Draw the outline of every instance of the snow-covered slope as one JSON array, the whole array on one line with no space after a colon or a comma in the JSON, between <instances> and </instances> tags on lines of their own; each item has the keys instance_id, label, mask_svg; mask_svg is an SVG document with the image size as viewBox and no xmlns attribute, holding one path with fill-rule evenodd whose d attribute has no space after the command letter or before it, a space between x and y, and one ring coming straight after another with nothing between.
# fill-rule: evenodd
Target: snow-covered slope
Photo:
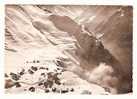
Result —
<instances>
[{"instance_id":1,"label":"snow-covered slope","mask_svg":"<svg viewBox=\"0 0 137 99\"><path fill-rule=\"evenodd\" d=\"M104 87L110 89L111 93L120 93L127 92L132 90L132 42L132 8L127 6L67 6L29 5L7 5L5 13L6 13L5 19L6 24L5 33L5 72L8 73L13 72L17 72L21 68L27 69L29 64L29 66L34 65L36 66L43 65L50 61L51 63L51 69L54 61L59 60L61 61L61 66L66 70L77 76L77 78L85 81L91 86L97 86ZM33 60L39 60L42 64L33 63ZM83 84L86 86L83 88L87 88L88 84ZM94 90L97 94L101 92ZM69 73L65 79L69 78ZM81 86L80 84L77 85ZM101 91L104 92L104 90Z\"/></svg>"}]
</instances>

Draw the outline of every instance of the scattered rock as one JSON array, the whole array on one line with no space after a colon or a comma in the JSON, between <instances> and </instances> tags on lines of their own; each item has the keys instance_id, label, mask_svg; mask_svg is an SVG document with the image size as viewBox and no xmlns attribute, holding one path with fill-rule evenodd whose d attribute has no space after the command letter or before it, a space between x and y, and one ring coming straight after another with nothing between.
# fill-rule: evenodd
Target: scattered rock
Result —
<instances>
[{"instance_id":1,"label":"scattered rock","mask_svg":"<svg viewBox=\"0 0 137 99\"><path fill-rule=\"evenodd\" d=\"M71 88L70 91L73 92L74 90L74 88Z\"/></svg>"},{"instance_id":2,"label":"scattered rock","mask_svg":"<svg viewBox=\"0 0 137 99\"><path fill-rule=\"evenodd\" d=\"M55 82L57 85L61 85L61 84L60 80L55 80Z\"/></svg>"},{"instance_id":3,"label":"scattered rock","mask_svg":"<svg viewBox=\"0 0 137 99\"><path fill-rule=\"evenodd\" d=\"M34 87L30 87L29 90L29 91L34 92L35 92L35 88Z\"/></svg>"},{"instance_id":4,"label":"scattered rock","mask_svg":"<svg viewBox=\"0 0 137 99\"><path fill-rule=\"evenodd\" d=\"M45 69L45 71L44 73L43 70L42 71L39 76L42 76L43 79L42 82L40 80L37 84L37 86L41 86L45 88L44 89L45 93L47 93L51 91L53 92L60 93L65 93L69 92L69 91L68 87L67 89L60 90L60 87L58 90L58 85L61 85L62 84L59 77L57 76L63 74L61 73L62 71L61 72L62 69L58 67L55 69L57 71L54 71L50 72L52 71L47 72L46 70L50 70L49 69L48 67L41 67L37 68L36 66L32 66L27 70L23 69L19 72L16 74L17 73L12 73L11 71L10 75L12 79L11 79L12 80L7 81L8 84L5 84L5 88L12 88L10 87L15 86L17 88L21 87L21 82L14 82L13 83L12 78L13 80L17 80L15 81L19 80L22 75L27 74L32 74L36 73L37 75L37 70L39 73L40 69L44 69ZM32 88L31 86L28 90L28 91L35 92L36 88L33 86ZM55 84L56 86L56 88L52 86ZM75 89L71 89L71 92L75 91L73 90ZM4 75L7 77L7 74ZM24 79L28 80L27 78ZM23 90L26 91L26 89ZM36 64L36 61L35 62ZM25 72L26 71L28 72Z\"/></svg>"},{"instance_id":5,"label":"scattered rock","mask_svg":"<svg viewBox=\"0 0 137 99\"><path fill-rule=\"evenodd\" d=\"M70 91L68 89L64 89L60 91L62 92L60 93L66 93Z\"/></svg>"},{"instance_id":6,"label":"scattered rock","mask_svg":"<svg viewBox=\"0 0 137 99\"><path fill-rule=\"evenodd\" d=\"M34 74L34 72L33 71L29 69L29 71L28 69L29 74Z\"/></svg>"},{"instance_id":7,"label":"scattered rock","mask_svg":"<svg viewBox=\"0 0 137 99\"><path fill-rule=\"evenodd\" d=\"M9 77L7 73L5 73L5 76L6 78Z\"/></svg>"},{"instance_id":8,"label":"scattered rock","mask_svg":"<svg viewBox=\"0 0 137 99\"><path fill-rule=\"evenodd\" d=\"M45 76L45 73L41 73L41 76Z\"/></svg>"},{"instance_id":9,"label":"scattered rock","mask_svg":"<svg viewBox=\"0 0 137 99\"><path fill-rule=\"evenodd\" d=\"M34 63L37 61L33 60L33 64Z\"/></svg>"},{"instance_id":10,"label":"scattered rock","mask_svg":"<svg viewBox=\"0 0 137 99\"><path fill-rule=\"evenodd\" d=\"M48 83L46 82L43 83L43 84L46 89L48 87Z\"/></svg>"},{"instance_id":11,"label":"scattered rock","mask_svg":"<svg viewBox=\"0 0 137 99\"><path fill-rule=\"evenodd\" d=\"M37 59L37 63L40 63L39 59L38 61Z\"/></svg>"},{"instance_id":12,"label":"scattered rock","mask_svg":"<svg viewBox=\"0 0 137 99\"><path fill-rule=\"evenodd\" d=\"M42 82L37 85L40 86L44 84Z\"/></svg>"},{"instance_id":13,"label":"scattered rock","mask_svg":"<svg viewBox=\"0 0 137 99\"><path fill-rule=\"evenodd\" d=\"M31 68L33 71L37 71L39 69L37 67L31 66Z\"/></svg>"},{"instance_id":14,"label":"scattered rock","mask_svg":"<svg viewBox=\"0 0 137 99\"><path fill-rule=\"evenodd\" d=\"M47 69L45 67L41 67L38 69Z\"/></svg>"},{"instance_id":15,"label":"scattered rock","mask_svg":"<svg viewBox=\"0 0 137 99\"><path fill-rule=\"evenodd\" d=\"M56 88L52 88L52 92L56 92Z\"/></svg>"},{"instance_id":16,"label":"scattered rock","mask_svg":"<svg viewBox=\"0 0 137 99\"><path fill-rule=\"evenodd\" d=\"M47 67L46 70L49 70Z\"/></svg>"},{"instance_id":17,"label":"scattered rock","mask_svg":"<svg viewBox=\"0 0 137 99\"><path fill-rule=\"evenodd\" d=\"M23 75L24 75L25 71L25 69L21 69L23 70L18 74Z\"/></svg>"},{"instance_id":18,"label":"scattered rock","mask_svg":"<svg viewBox=\"0 0 137 99\"><path fill-rule=\"evenodd\" d=\"M21 84L18 82L16 82L15 85L17 87L21 87Z\"/></svg>"},{"instance_id":19,"label":"scattered rock","mask_svg":"<svg viewBox=\"0 0 137 99\"><path fill-rule=\"evenodd\" d=\"M10 74L12 79L17 81L18 80L20 79L20 76L16 74L11 72Z\"/></svg>"},{"instance_id":20,"label":"scattered rock","mask_svg":"<svg viewBox=\"0 0 137 99\"><path fill-rule=\"evenodd\" d=\"M7 79L9 80L5 80L5 87L6 89L9 88L13 87L15 84L11 79Z\"/></svg>"},{"instance_id":21,"label":"scattered rock","mask_svg":"<svg viewBox=\"0 0 137 99\"><path fill-rule=\"evenodd\" d=\"M60 70L60 68L57 68L57 70Z\"/></svg>"},{"instance_id":22,"label":"scattered rock","mask_svg":"<svg viewBox=\"0 0 137 99\"><path fill-rule=\"evenodd\" d=\"M110 91L111 93L110 88L106 87L102 87L106 90L105 91L110 93Z\"/></svg>"},{"instance_id":23,"label":"scattered rock","mask_svg":"<svg viewBox=\"0 0 137 99\"><path fill-rule=\"evenodd\" d=\"M60 60L56 60L56 65L62 67L64 67L64 65L62 61Z\"/></svg>"},{"instance_id":24,"label":"scattered rock","mask_svg":"<svg viewBox=\"0 0 137 99\"><path fill-rule=\"evenodd\" d=\"M47 84L48 82L48 87L51 88L52 88L53 84L54 84L53 81L49 81L48 79Z\"/></svg>"},{"instance_id":25,"label":"scattered rock","mask_svg":"<svg viewBox=\"0 0 137 99\"><path fill-rule=\"evenodd\" d=\"M49 89L45 89L45 93L47 93L51 91Z\"/></svg>"}]
</instances>

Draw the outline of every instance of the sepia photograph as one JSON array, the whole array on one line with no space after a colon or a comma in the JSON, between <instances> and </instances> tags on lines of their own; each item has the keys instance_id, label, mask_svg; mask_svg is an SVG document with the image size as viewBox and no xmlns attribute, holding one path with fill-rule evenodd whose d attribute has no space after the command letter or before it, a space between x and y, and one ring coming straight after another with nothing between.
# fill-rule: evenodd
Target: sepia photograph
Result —
<instances>
[{"instance_id":1,"label":"sepia photograph","mask_svg":"<svg viewBox=\"0 0 137 99\"><path fill-rule=\"evenodd\" d=\"M133 35L133 7L126 5L49 5L27 4L5 4L5 31L4 64L4 90L6 94L23 94L32 93L45 94L58 94L81 95L118 95L125 94L132 95L133 91L132 62L132 45Z\"/></svg>"}]
</instances>

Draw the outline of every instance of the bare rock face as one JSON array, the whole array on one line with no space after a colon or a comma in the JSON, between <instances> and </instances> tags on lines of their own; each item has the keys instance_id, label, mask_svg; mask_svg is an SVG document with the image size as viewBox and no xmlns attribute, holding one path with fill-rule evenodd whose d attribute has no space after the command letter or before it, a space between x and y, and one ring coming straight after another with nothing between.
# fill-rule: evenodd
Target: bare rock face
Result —
<instances>
[{"instance_id":1,"label":"bare rock face","mask_svg":"<svg viewBox=\"0 0 137 99\"><path fill-rule=\"evenodd\" d=\"M132 7L126 6L44 6L18 5L20 6L14 5L6 5L6 28L5 32L6 42L5 40L6 46L6 50L11 51L20 55L26 58L34 56L34 55L29 56L28 53L31 52L33 48L38 50L38 54L36 55L45 59L50 59L50 60L58 58L61 60L62 67L69 71L76 73L81 78L86 80L91 83L94 83L106 88L110 89L110 93L126 93L132 91ZM6 57L10 57L8 54ZM27 51L27 49L31 51Z\"/></svg>"},{"instance_id":2,"label":"bare rock face","mask_svg":"<svg viewBox=\"0 0 137 99\"><path fill-rule=\"evenodd\" d=\"M116 82L114 86L112 83L112 85L110 84L111 87L117 87L120 91L120 92L124 90L130 91L131 89L126 88L127 84L126 86L120 81L124 81L123 80L127 83L131 84L132 78L132 66L130 66L132 62L130 61L131 55L131 53L125 51L126 49L119 46L121 46L125 46L128 47L128 51L129 50L132 52L130 49L132 49L130 43L132 42L130 36L129 37L130 40L127 41L125 37L125 40L124 37L121 38L121 35L124 36L129 35L131 35L127 32L123 35L121 34L115 34L120 36L120 37L116 37L116 42L119 42L120 44L121 45L117 45L121 48L118 50L125 52L120 54L129 56L130 54L130 57L126 57L128 61L123 63L123 60L125 60L125 57L121 58L119 56L111 54L110 50L105 48L101 41L97 40L99 39L97 38L92 35L92 36L85 31L82 31L82 28L72 20L68 17L62 16L64 17L60 16L52 15L54 16L50 16L50 17L55 25L55 26L61 30L65 31L73 35L77 39L77 43L76 43L78 48L77 48L76 52L77 54L75 55L79 56L80 60L80 66L88 71L91 70L91 71L95 68L102 62L107 64L108 65L113 66L111 67L115 70L111 73L111 76L115 76L117 78L118 82L116 85ZM112 47L116 45L112 42L113 43L110 43ZM118 17L117 14L113 16L117 17L116 18ZM123 88L123 89L118 87L120 87L121 85ZM108 39L107 37L105 38L104 36L104 39ZM125 45L125 42L127 42L127 45ZM126 66L129 69L125 69ZM114 32L110 33L113 35ZM119 29L119 31L123 31L120 29ZM63 21L63 25L61 24ZM116 52L118 51L114 51L114 53ZM130 87L133 85L129 85ZM129 23L132 24L132 23L133 22ZM72 26L70 25L71 23L72 25ZM123 85L125 86L123 87L122 85ZM68 24L68 28L67 26ZM117 58L118 56L118 60ZM72 29L69 29L70 28Z\"/></svg>"}]
</instances>

